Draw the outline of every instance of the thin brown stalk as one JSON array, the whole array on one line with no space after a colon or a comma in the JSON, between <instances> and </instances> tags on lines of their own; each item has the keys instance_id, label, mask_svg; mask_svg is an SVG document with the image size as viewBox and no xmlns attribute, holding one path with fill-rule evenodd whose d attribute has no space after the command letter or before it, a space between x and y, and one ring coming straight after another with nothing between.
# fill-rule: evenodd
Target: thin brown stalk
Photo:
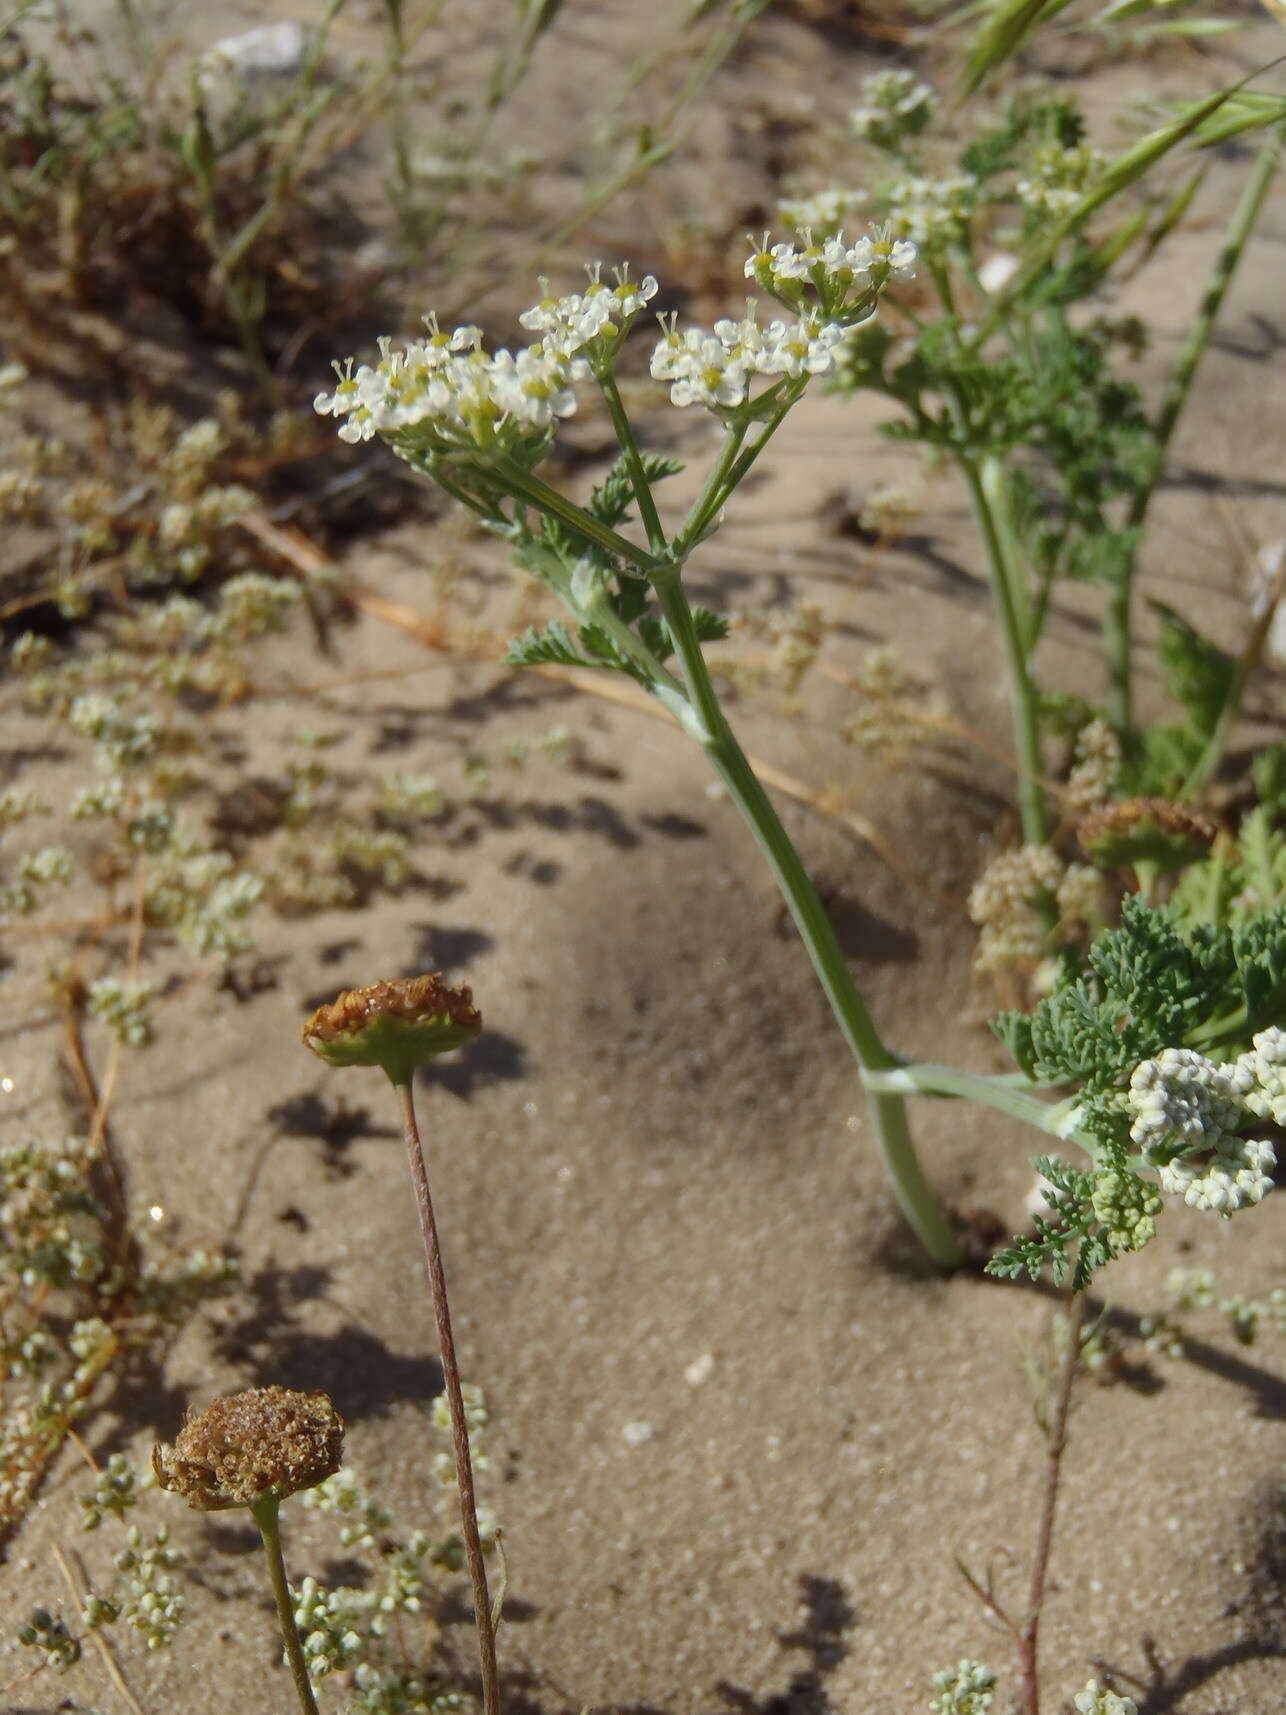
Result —
<instances>
[{"instance_id":1,"label":"thin brown stalk","mask_svg":"<svg viewBox=\"0 0 1286 1715\"><path fill-rule=\"evenodd\" d=\"M1023 1715L1040 1715L1040 1695L1038 1666L1038 1637L1050 1558L1073 1384L1080 1360L1080 1339L1085 1310L1084 1292L1071 1294L1066 1313L1066 1346L1059 1369L1049 1419L1045 1427L1047 1445L1041 1509L1031 1570L1026 1618L1016 1637Z\"/></svg>"},{"instance_id":2,"label":"thin brown stalk","mask_svg":"<svg viewBox=\"0 0 1286 1715\"><path fill-rule=\"evenodd\" d=\"M398 1086L403 1110L404 1133L424 1245L426 1267L430 1283L452 1431L462 1533L474 1598L485 1715L500 1715L500 1702L494 1626L477 1517L474 1483L466 1418L450 1315L445 1276L422 1144L417 1123L412 1088L409 1082Z\"/></svg>"},{"instance_id":3,"label":"thin brown stalk","mask_svg":"<svg viewBox=\"0 0 1286 1715\"><path fill-rule=\"evenodd\" d=\"M102 1659L108 1675L133 1715L147 1715L124 1676L110 1643L99 1627L89 1627L89 1633ZM71 1560L56 1542L50 1547L74 1601L81 1607L90 1588L79 1556L72 1555Z\"/></svg>"}]
</instances>

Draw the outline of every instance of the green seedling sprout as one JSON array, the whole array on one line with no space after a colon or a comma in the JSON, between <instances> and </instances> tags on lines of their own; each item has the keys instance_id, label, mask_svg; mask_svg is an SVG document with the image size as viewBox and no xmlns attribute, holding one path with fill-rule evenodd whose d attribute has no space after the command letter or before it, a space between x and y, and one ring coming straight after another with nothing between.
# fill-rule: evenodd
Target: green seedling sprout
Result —
<instances>
[{"instance_id":1,"label":"green seedling sprout","mask_svg":"<svg viewBox=\"0 0 1286 1715\"><path fill-rule=\"evenodd\" d=\"M340 1469L344 1424L325 1392L302 1393L271 1385L221 1397L200 1413L189 1413L174 1445L158 1444L153 1451L153 1467L159 1486L182 1495L191 1507L205 1512L247 1506L256 1522L264 1546L283 1643L303 1715L318 1715L284 1564L278 1518L281 1499L321 1483Z\"/></svg>"},{"instance_id":2,"label":"green seedling sprout","mask_svg":"<svg viewBox=\"0 0 1286 1715\"><path fill-rule=\"evenodd\" d=\"M302 1025L302 1041L330 1065L380 1067L398 1092L433 1304L452 1431L463 1543L474 1596L485 1715L499 1715L500 1706L495 1637L497 1615L492 1612L478 1520L466 1413L453 1334L443 1262L413 1095L413 1074L426 1060L457 1047L478 1033L482 1024L467 987L451 987L436 974L384 982L341 994L335 1002L317 1009Z\"/></svg>"}]
</instances>

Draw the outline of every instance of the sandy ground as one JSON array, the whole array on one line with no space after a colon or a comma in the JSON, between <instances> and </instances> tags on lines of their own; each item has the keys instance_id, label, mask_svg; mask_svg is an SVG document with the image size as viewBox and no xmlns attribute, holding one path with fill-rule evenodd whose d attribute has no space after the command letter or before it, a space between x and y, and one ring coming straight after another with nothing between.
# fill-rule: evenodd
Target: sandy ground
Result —
<instances>
[{"instance_id":1,"label":"sandy ground","mask_svg":"<svg viewBox=\"0 0 1286 1715\"><path fill-rule=\"evenodd\" d=\"M477 1046L424 1081L423 1109L466 1375L483 1387L492 1416L486 1497L506 1529L510 1607L500 1646L511 1709L907 1715L926 1706L930 1673L966 1654L988 1658L1012 1687L1010 1650L953 1564L957 1554L1020 1608L1044 1457L1026 1365L1048 1334L1052 1299L1033 1288L924 1273L876 1176L855 1077L752 842L682 736L666 724L529 674L440 659L370 618L343 632L335 673L406 672L330 693L306 720L344 730L343 765L423 770L457 782L462 757L568 726L582 742L572 763L536 758L484 789L453 787L456 806L424 844L417 883L363 912L261 925L272 985L241 1002L201 981L166 1003L159 1044L130 1064L113 1117L135 1189L178 1239L237 1244L248 1288L190 1322L159 1365L106 1390L85 1434L98 1454L174 1434L185 1402L254 1382L328 1388L350 1424L350 1463L407 1520L429 1508L425 1412L436 1381L431 1324L393 1109L376 1074L328 1072L296 1045L300 1016L344 987L439 966L472 985L487 1028ZM1133 1346L1130 1379L1078 1393L1043 1638L1049 1709L1105 1672L1150 1715L1270 1715L1286 1706L1286 1493L1281 1482L1286 1383L1272 1339L1246 1352L1218 1334L1176 1363ZM818 602L834 622L824 658L841 669L884 642L962 718L1001 742L1005 710L983 579L960 492L937 481L904 543L878 551L834 532L823 504L845 488L908 473L902 456L873 437L871 409L810 399L724 530L693 566L695 593L717 603ZM1149 585L1233 644L1246 623L1246 585L1225 521L1264 541L1286 530L1281 469L1286 201L1279 189L1229 309L1163 498L1148 558ZM881 1028L904 1053L999 1067L970 976L972 931L961 909L928 900L847 830L788 803L783 812L825 894ZM960 900L1005 824L1006 772L967 754L890 770L832 738L840 692L815 680L798 723L748 701L740 717L748 749L819 787L838 787L910 872ZM771 18L716 86L685 162L603 231L627 230L643 260L660 246L650 207L744 207L765 196L767 148L745 143L755 98L841 114L871 45ZM148 1715L268 1715L290 1701L244 1530L181 1515L173 1530L201 1566L207 1591L173 1652L125 1664ZM1151 1250L1109 1271L1110 1313L1124 1330L1161 1304L1173 1264L1213 1267L1224 1291L1260 1294L1283 1281L1284 1207L1229 1223L1178 1211ZM1032 1143L1000 1119L941 1104L917 1116L929 1167L953 1205L1019 1223ZM1127 289L1157 337L1144 374L1156 378L1186 325L1245 157L1232 150L1214 164L1191 235ZM7 1611L59 1598L49 1545L71 1541L84 1466L68 1451L3 1567ZM57 1129L63 1102L54 1032L34 1028L4 1039L9 1128ZM394 600L429 606L427 569L459 545L421 525L364 544L351 568ZM286 695L219 718L251 774L276 762L301 707ZM1213 87L1215 63L1179 56L1096 72L1100 113L1131 92ZM574 71L591 75L626 13L567 16L543 95L556 111ZM6 1710L124 1709L92 1658L64 1681L33 1681ZM1045 658L1053 682L1084 689L1094 652L1083 600L1057 611ZM320 676L303 634L269 651L262 680L286 687ZM466 550L484 600L506 601L500 565L484 546ZM678 438L698 481L708 435L684 420ZM1252 699L1262 718L1282 712L1280 674Z\"/></svg>"}]
</instances>

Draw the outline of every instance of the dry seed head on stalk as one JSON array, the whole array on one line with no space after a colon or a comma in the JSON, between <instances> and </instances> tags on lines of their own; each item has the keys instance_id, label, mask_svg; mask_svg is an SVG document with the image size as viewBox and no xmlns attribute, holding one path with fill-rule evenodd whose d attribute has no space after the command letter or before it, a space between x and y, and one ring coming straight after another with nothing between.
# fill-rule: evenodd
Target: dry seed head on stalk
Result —
<instances>
[{"instance_id":1,"label":"dry seed head on stalk","mask_svg":"<svg viewBox=\"0 0 1286 1715\"><path fill-rule=\"evenodd\" d=\"M303 1024L300 1035L304 1043L331 1066L380 1066L395 1085L408 1083L416 1068L430 1057L452 1050L480 1032L481 1020L468 987L446 985L439 972L423 976L391 980L342 993L337 1000L317 1009Z\"/></svg>"},{"instance_id":2,"label":"dry seed head on stalk","mask_svg":"<svg viewBox=\"0 0 1286 1715\"><path fill-rule=\"evenodd\" d=\"M341 1464L344 1422L325 1392L302 1393L275 1385L249 1389L217 1399L202 1412L189 1411L174 1445L158 1444L153 1448L152 1463L159 1486L183 1495L191 1507L201 1510L219 1510L251 1504L269 1495L279 1499L313 1486L336 1473Z\"/></svg>"},{"instance_id":3,"label":"dry seed head on stalk","mask_svg":"<svg viewBox=\"0 0 1286 1715\"><path fill-rule=\"evenodd\" d=\"M1219 827L1210 817L1157 796L1124 799L1083 817L1077 827L1077 839L1083 851L1096 863L1108 869L1144 862L1154 864L1162 871L1178 868L1201 855L1213 843Z\"/></svg>"}]
</instances>

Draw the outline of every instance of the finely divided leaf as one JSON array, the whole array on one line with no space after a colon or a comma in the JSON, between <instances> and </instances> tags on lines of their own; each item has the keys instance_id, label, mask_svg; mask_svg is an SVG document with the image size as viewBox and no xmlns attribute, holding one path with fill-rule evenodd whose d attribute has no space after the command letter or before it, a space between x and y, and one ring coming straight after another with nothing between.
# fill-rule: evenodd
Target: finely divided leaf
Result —
<instances>
[{"instance_id":1,"label":"finely divided leaf","mask_svg":"<svg viewBox=\"0 0 1286 1715\"><path fill-rule=\"evenodd\" d=\"M522 665L554 664L582 666L594 666L603 664L580 653L570 639L563 625L557 621L552 621L539 631L533 626L521 635L510 640L502 660L507 664Z\"/></svg>"}]
</instances>

